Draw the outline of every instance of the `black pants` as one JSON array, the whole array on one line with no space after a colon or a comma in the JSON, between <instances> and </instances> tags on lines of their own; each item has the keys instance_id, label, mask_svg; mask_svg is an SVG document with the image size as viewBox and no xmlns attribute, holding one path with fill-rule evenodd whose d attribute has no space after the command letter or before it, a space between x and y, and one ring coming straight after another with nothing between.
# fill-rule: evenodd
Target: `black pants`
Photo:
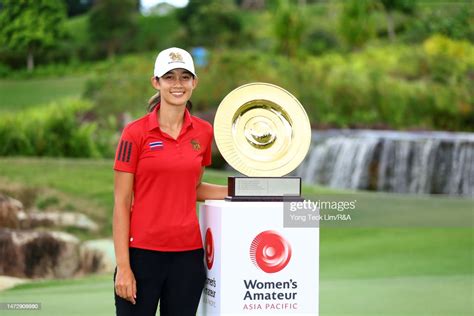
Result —
<instances>
[{"instance_id":1,"label":"black pants","mask_svg":"<svg viewBox=\"0 0 474 316\"><path fill-rule=\"evenodd\" d=\"M195 316L206 277L203 259L203 249L180 252L164 252L140 249L134 248L130 248L130 262L137 284L137 296L135 305L115 294L116 316L129 316L133 315L146 316L155 316L157 310L158 302L160 302L160 316Z\"/></svg>"}]
</instances>

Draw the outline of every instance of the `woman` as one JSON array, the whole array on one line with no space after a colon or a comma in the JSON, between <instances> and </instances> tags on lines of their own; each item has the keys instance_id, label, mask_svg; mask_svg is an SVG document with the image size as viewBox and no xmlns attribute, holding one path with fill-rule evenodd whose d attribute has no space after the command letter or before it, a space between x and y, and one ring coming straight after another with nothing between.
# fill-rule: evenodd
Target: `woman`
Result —
<instances>
[{"instance_id":1,"label":"woman","mask_svg":"<svg viewBox=\"0 0 474 316\"><path fill-rule=\"evenodd\" d=\"M159 53L155 63L154 75L151 79L152 86L159 91L149 102L149 114L129 124L124 129L117 150L115 162L113 233L117 265L115 276L115 302L117 315L155 315L159 301L161 315L195 315L205 278L202 241L195 208L196 200L223 199L227 193L227 187L200 182L205 168L211 161L212 128L209 123L191 115L188 110L192 93L198 82L192 58L187 51L177 48L169 48Z\"/></svg>"}]
</instances>

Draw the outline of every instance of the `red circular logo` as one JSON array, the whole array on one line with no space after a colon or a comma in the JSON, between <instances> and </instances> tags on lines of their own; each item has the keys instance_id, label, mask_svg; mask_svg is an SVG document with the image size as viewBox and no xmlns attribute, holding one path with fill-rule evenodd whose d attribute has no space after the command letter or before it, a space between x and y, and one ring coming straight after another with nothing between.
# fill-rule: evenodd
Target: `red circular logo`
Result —
<instances>
[{"instance_id":1,"label":"red circular logo","mask_svg":"<svg viewBox=\"0 0 474 316\"><path fill-rule=\"evenodd\" d=\"M212 233L210 228L208 228L206 232L205 239L205 251L207 268L210 270L212 268L214 260L214 243Z\"/></svg>"},{"instance_id":2,"label":"red circular logo","mask_svg":"<svg viewBox=\"0 0 474 316\"><path fill-rule=\"evenodd\" d=\"M250 251L250 257L254 264L267 273L275 273L281 271L289 263L291 256L291 247L287 240L286 240L275 231L268 230L260 233L254 239L251 244Z\"/></svg>"}]
</instances>

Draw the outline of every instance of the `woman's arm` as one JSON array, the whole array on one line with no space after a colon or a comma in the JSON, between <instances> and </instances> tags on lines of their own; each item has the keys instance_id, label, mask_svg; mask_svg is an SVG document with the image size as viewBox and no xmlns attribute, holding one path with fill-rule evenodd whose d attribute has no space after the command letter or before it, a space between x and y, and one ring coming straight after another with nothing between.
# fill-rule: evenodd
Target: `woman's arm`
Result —
<instances>
[{"instance_id":1,"label":"woman's arm","mask_svg":"<svg viewBox=\"0 0 474 316\"><path fill-rule=\"evenodd\" d=\"M200 180L198 185L196 189L197 189L197 200L199 201L210 200L221 200L225 198L228 194L228 190L227 186L218 185L206 183L201 182L201 181L204 171L204 166L201 171Z\"/></svg>"},{"instance_id":2,"label":"woman's arm","mask_svg":"<svg viewBox=\"0 0 474 316\"><path fill-rule=\"evenodd\" d=\"M114 203L113 226L113 235L117 268L117 272L115 282L115 287L117 295L135 304L136 294L136 282L130 266L129 251L130 212L133 196L133 188L134 174L130 173L115 171L114 186Z\"/></svg>"}]
</instances>

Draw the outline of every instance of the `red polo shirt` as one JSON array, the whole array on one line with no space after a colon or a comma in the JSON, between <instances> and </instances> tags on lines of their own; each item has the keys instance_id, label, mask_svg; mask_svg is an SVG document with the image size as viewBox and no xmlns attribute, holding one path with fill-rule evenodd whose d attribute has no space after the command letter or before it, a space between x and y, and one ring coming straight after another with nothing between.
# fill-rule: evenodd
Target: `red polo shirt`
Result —
<instances>
[{"instance_id":1,"label":"red polo shirt","mask_svg":"<svg viewBox=\"0 0 474 316\"><path fill-rule=\"evenodd\" d=\"M133 191L134 195L130 223L130 247L162 251L183 251L197 249L202 247L202 241L195 207L196 203L196 186L198 185L201 168L211 163L211 146L213 134L212 127L208 122L193 116L186 110L184 116L184 120L180 134L176 140L160 130L157 115L157 106L154 111L137 120L132 122L125 127L118 145L115 159L114 170L119 171L133 173L134 177Z\"/></svg>"}]
</instances>

